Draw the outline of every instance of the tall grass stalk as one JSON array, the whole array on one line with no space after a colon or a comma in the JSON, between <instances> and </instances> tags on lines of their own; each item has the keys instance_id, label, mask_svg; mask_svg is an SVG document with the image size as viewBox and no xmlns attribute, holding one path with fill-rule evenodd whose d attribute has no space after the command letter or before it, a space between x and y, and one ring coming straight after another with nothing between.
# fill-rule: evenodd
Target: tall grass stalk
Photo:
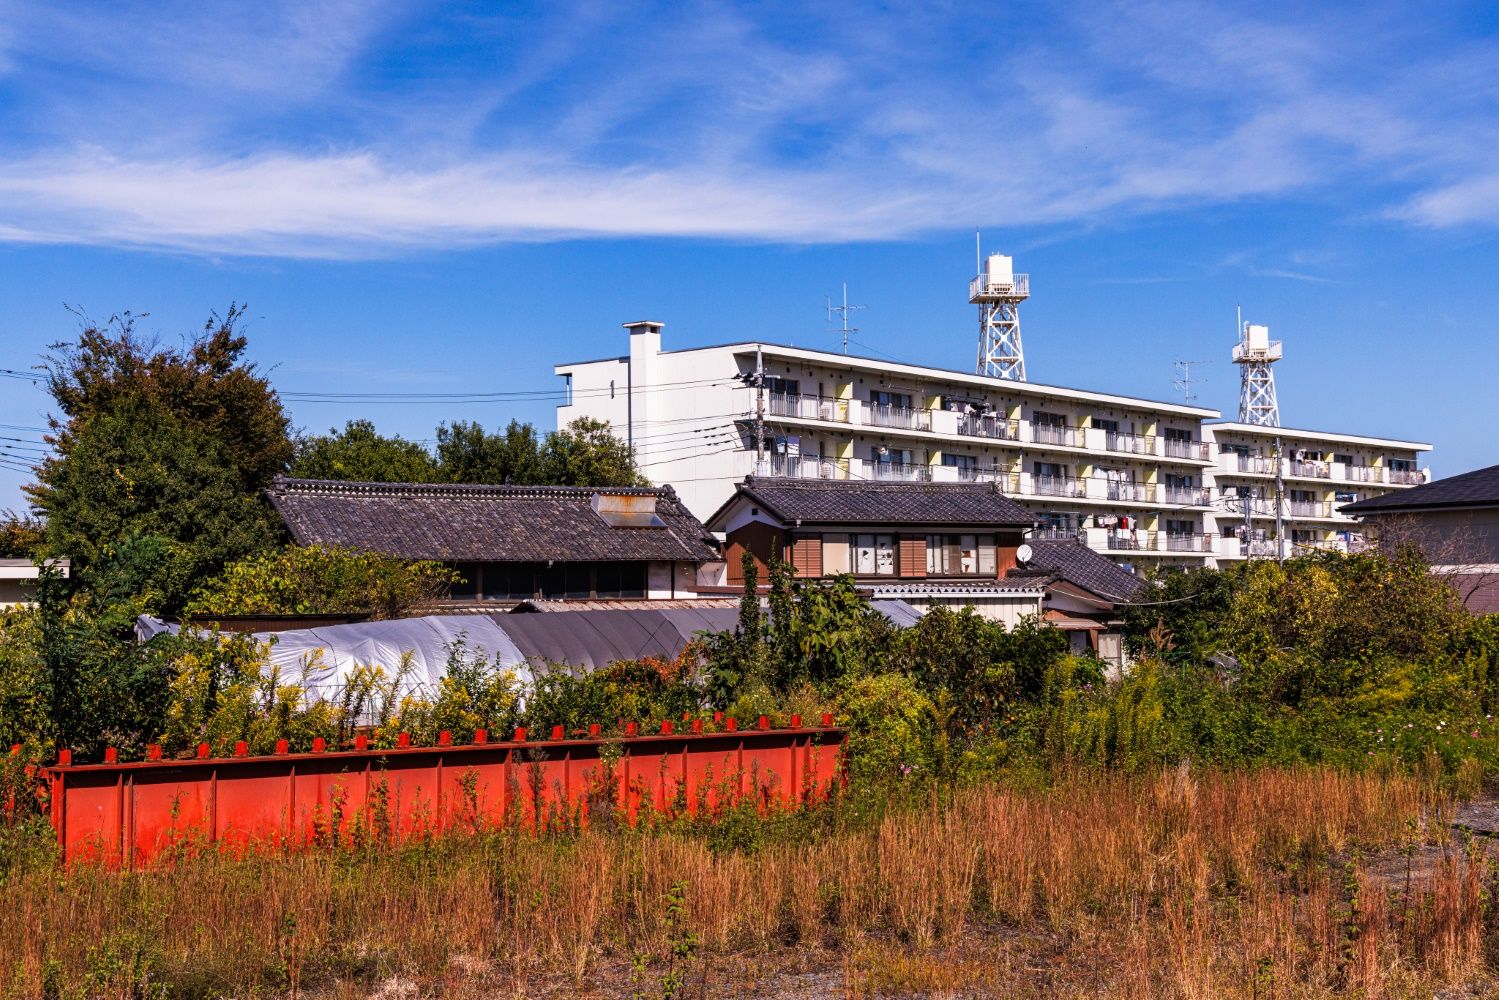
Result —
<instances>
[{"instance_id":1,"label":"tall grass stalk","mask_svg":"<svg viewBox=\"0 0 1499 1000\"><path fill-rule=\"evenodd\" d=\"M828 824L823 834L716 851L702 831L598 829L541 837L517 830L457 834L396 849L326 849L244 858L197 855L139 873L13 865L0 887L0 997L204 995L365 995L392 976L458 998L556 988L611 995L635 969L662 964L690 931L696 963L833 948L847 972L849 993L888 988L961 990L986 986L1023 996L1045 984L1053 995L1220 997L1382 996L1416 984L1456 983L1483 974L1490 866L1480 850L1446 842L1443 828L1425 825L1438 803L1429 783L1407 778L1295 769L1224 774L1173 770L1150 776L1079 775L1037 790L1013 791L992 785L960 791L944 804L889 812L863 826ZM1411 877L1380 878L1359 858L1398 854L1412 835L1445 851L1438 864ZM1033 940L1059 971L1038 975L1035 958L1017 954ZM662 916L673 893L682 896L681 917Z\"/></svg>"}]
</instances>

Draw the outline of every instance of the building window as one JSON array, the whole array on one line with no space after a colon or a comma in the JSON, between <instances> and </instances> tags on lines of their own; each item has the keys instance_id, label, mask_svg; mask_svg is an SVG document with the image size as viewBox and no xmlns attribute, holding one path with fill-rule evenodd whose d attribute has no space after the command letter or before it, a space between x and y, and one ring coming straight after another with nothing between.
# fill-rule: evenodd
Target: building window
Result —
<instances>
[{"instance_id":1,"label":"building window","mask_svg":"<svg viewBox=\"0 0 1499 1000\"><path fill-rule=\"evenodd\" d=\"M1063 415L1054 413L1039 411L1033 411L1032 418L1032 423L1037 426L1056 427L1062 427L1067 426Z\"/></svg>"},{"instance_id":2,"label":"building window","mask_svg":"<svg viewBox=\"0 0 1499 1000\"><path fill-rule=\"evenodd\" d=\"M912 398L910 394L877 390L871 390L870 395L870 401L873 405L895 409L912 409Z\"/></svg>"},{"instance_id":3,"label":"building window","mask_svg":"<svg viewBox=\"0 0 1499 1000\"><path fill-rule=\"evenodd\" d=\"M862 533L854 536L853 556L854 572L860 575L895 575L895 563L894 536L890 534L878 534Z\"/></svg>"},{"instance_id":4,"label":"building window","mask_svg":"<svg viewBox=\"0 0 1499 1000\"><path fill-rule=\"evenodd\" d=\"M480 567L478 563L467 562L454 564L452 568L461 577L450 586L450 598L457 600L473 600L478 598L481 592Z\"/></svg>"},{"instance_id":5,"label":"building window","mask_svg":"<svg viewBox=\"0 0 1499 1000\"><path fill-rule=\"evenodd\" d=\"M843 533L831 533L822 535L822 565L824 575L840 575L852 572L850 545L850 535Z\"/></svg>"},{"instance_id":6,"label":"building window","mask_svg":"<svg viewBox=\"0 0 1499 1000\"><path fill-rule=\"evenodd\" d=\"M939 576L977 575L993 577L997 575L995 540L994 535L958 534L928 534L926 538L926 559L928 575Z\"/></svg>"}]
</instances>

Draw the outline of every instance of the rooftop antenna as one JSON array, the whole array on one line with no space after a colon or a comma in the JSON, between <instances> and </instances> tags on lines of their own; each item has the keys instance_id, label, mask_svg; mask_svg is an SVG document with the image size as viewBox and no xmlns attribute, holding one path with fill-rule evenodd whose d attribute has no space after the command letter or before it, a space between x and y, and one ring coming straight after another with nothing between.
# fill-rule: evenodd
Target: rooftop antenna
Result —
<instances>
[{"instance_id":1,"label":"rooftop antenna","mask_svg":"<svg viewBox=\"0 0 1499 1000\"><path fill-rule=\"evenodd\" d=\"M858 332L860 328L849 326L849 313L854 310L867 309L868 305L860 304L851 305L848 301L846 281L842 285L842 305L834 305L829 297L827 301L827 312L828 320L831 324L835 312L841 317L841 328L835 332L841 332L842 338L842 350L844 354L848 354L849 334Z\"/></svg>"},{"instance_id":2,"label":"rooftop antenna","mask_svg":"<svg viewBox=\"0 0 1499 1000\"><path fill-rule=\"evenodd\" d=\"M1241 309L1238 315L1238 329L1240 340L1233 348L1233 362L1241 366L1241 387L1239 411L1239 419L1242 423L1279 428L1280 420L1272 365L1283 357L1281 341L1270 341L1268 326L1244 323Z\"/></svg>"},{"instance_id":3,"label":"rooftop antenna","mask_svg":"<svg viewBox=\"0 0 1499 1000\"><path fill-rule=\"evenodd\" d=\"M1208 364L1207 362L1192 360L1174 360L1173 365L1178 374L1173 380L1173 387L1182 394L1184 402L1189 405L1199 397L1193 390L1194 381L1197 385L1208 381L1204 378L1193 379L1191 372L1192 366Z\"/></svg>"},{"instance_id":4,"label":"rooftop antenna","mask_svg":"<svg viewBox=\"0 0 1499 1000\"><path fill-rule=\"evenodd\" d=\"M978 273L970 282L970 303L979 306L980 329L976 372L980 374L1003 380L1026 381L1018 309L1019 304L1029 297L1028 274L1014 274L1012 256L995 253L983 259L979 237L976 233Z\"/></svg>"}]
</instances>

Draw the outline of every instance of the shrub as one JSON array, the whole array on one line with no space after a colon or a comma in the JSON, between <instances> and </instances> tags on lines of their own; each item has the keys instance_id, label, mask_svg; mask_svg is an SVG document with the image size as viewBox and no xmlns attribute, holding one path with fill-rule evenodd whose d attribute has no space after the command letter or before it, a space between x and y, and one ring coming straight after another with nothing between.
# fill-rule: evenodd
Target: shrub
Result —
<instances>
[{"instance_id":1,"label":"shrub","mask_svg":"<svg viewBox=\"0 0 1499 1000\"><path fill-rule=\"evenodd\" d=\"M195 591L184 612L190 617L225 615L367 614L380 619L398 618L444 597L459 575L436 562L410 562L375 553L337 547L293 546L247 557L228 566L221 574Z\"/></svg>"},{"instance_id":2,"label":"shrub","mask_svg":"<svg viewBox=\"0 0 1499 1000\"><path fill-rule=\"evenodd\" d=\"M936 713L932 702L908 675L890 672L849 678L842 687L837 698L839 720L847 727L847 773L856 785L879 785L907 777L930 778L935 770Z\"/></svg>"}]
</instances>

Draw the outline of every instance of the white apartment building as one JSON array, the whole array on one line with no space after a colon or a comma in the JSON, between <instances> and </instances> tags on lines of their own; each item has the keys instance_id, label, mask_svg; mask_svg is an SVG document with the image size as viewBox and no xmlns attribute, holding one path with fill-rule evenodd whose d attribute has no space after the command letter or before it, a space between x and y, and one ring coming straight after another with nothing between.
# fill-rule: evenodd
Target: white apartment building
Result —
<instances>
[{"instance_id":1,"label":"white apartment building","mask_svg":"<svg viewBox=\"0 0 1499 1000\"><path fill-rule=\"evenodd\" d=\"M1283 527L1300 545L1353 545L1354 521L1337 513L1336 506L1422 480L1414 462L1428 444L1219 422L1213 409L773 344L742 343L662 351L660 322L629 323L629 350L621 356L555 366L567 383L567 400L558 410L559 427L582 415L609 422L634 449L640 469L656 484L671 484L693 514L708 519L747 474L860 480L990 481L1038 515L1037 538L1079 537L1096 550L1139 568L1159 564L1215 565L1218 559L1274 553L1275 438L1281 439ZM763 395L752 385L757 366L763 366Z\"/></svg>"}]
</instances>

